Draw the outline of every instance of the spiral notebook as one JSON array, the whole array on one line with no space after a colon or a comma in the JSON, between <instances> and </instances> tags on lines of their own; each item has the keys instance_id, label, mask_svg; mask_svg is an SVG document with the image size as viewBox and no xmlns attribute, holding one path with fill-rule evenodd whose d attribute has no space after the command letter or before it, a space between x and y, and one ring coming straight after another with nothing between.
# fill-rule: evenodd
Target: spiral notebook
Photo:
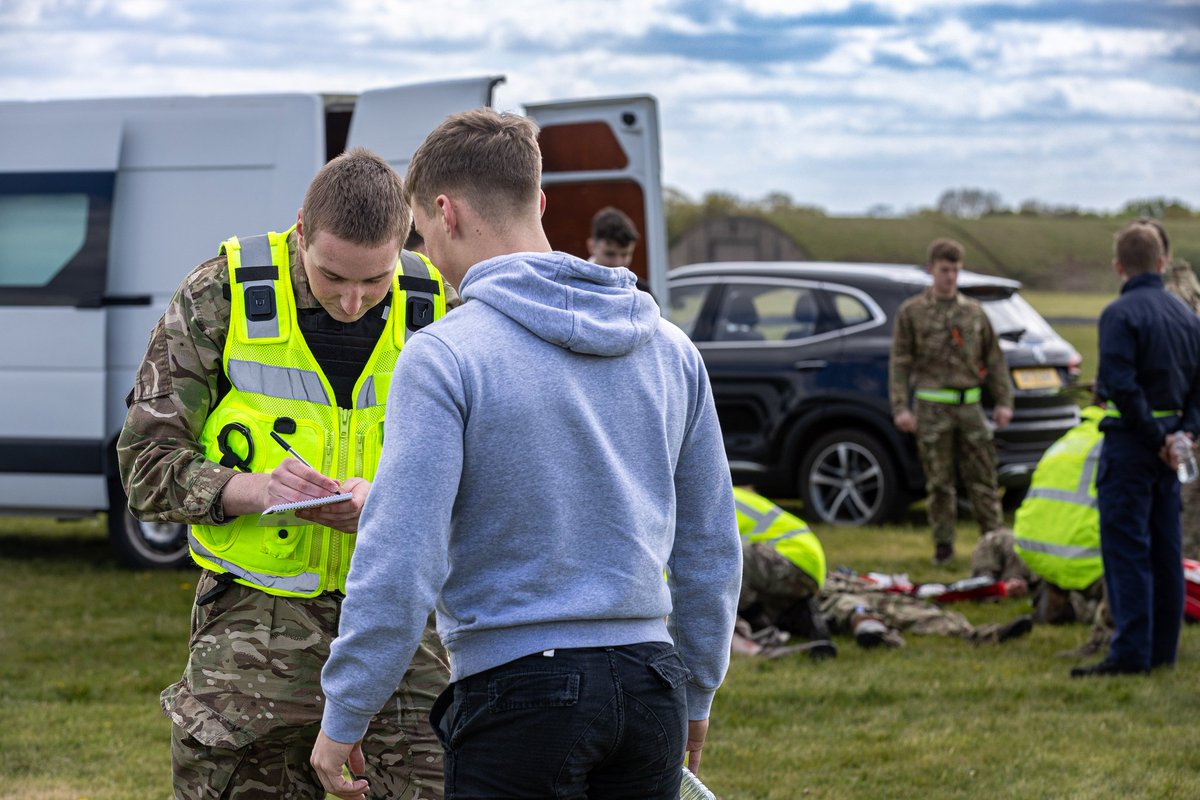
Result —
<instances>
[{"instance_id":1,"label":"spiral notebook","mask_svg":"<svg viewBox=\"0 0 1200 800\"><path fill-rule=\"evenodd\" d=\"M354 498L352 493L340 493L333 495L288 503L274 505L261 512L257 525L261 527L279 527L308 525L313 523L296 516L295 511L340 502Z\"/></svg>"}]
</instances>

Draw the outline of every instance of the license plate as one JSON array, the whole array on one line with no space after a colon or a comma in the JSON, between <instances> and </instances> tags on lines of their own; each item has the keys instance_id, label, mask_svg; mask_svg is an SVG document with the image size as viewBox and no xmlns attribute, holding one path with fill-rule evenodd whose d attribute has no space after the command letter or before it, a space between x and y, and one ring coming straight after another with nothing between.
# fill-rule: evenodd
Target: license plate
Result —
<instances>
[{"instance_id":1,"label":"license plate","mask_svg":"<svg viewBox=\"0 0 1200 800\"><path fill-rule=\"evenodd\" d=\"M1058 371L1053 368L1019 368L1012 371L1014 383L1018 389L1032 389L1057 388L1062 385Z\"/></svg>"}]
</instances>

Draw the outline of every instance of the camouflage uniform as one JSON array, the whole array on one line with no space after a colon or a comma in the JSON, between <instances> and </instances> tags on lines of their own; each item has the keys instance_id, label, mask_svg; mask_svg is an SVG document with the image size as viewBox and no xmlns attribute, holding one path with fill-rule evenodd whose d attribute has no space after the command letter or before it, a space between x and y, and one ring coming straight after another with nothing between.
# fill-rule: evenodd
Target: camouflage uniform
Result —
<instances>
[{"instance_id":1,"label":"camouflage uniform","mask_svg":"<svg viewBox=\"0 0 1200 800\"><path fill-rule=\"evenodd\" d=\"M325 797L307 759L321 721L320 671L336 633L341 597L336 592L309 599L276 596L231 583L210 605L194 605L189 660L182 680L162 692L162 707L174 723L172 753L177 798L281 797ZM152 333L146 356L136 376L129 412L118 442L118 458L130 506L142 519L205 524L224 524L220 492L236 471L208 460L198 440L206 419L228 386L221 365L230 316L227 259L219 256L200 265L187 276ZM372 723L363 744L373 797L442 797L441 749L426 718L434 700L449 679L447 659L430 625L398 691ZM297 235L288 239L292 283L298 309L319 308L297 256ZM216 584L212 573L203 572L197 586L197 599ZM447 284L447 307L459 304L456 292Z\"/></svg>"},{"instance_id":2,"label":"camouflage uniform","mask_svg":"<svg viewBox=\"0 0 1200 800\"><path fill-rule=\"evenodd\" d=\"M1200 559L1200 480L1182 485L1180 490L1182 510L1181 524L1182 532L1182 556L1191 559ZM1167 290L1183 301L1195 313L1200 314L1200 282L1188 262L1181 259L1176 259L1165 269L1164 280ZM1194 450L1200 459L1200 442L1196 442Z\"/></svg>"},{"instance_id":3,"label":"camouflage uniform","mask_svg":"<svg viewBox=\"0 0 1200 800\"><path fill-rule=\"evenodd\" d=\"M935 603L906 594L887 591L867 579L835 570L827 574L825 585L819 595L819 605L826 620L833 630L848 633L852 632L855 615L865 612L876 615L890 628L919 635L939 635L963 638L974 643L998 642L1003 626L996 623L975 627L961 614L949 610Z\"/></svg>"},{"instance_id":4,"label":"camouflage uniform","mask_svg":"<svg viewBox=\"0 0 1200 800\"><path fill-rule=\"evenodd\" d=\"M959 293L951 300L938 300L930 289L904 302L897 315L889 367L889 393L893 415L908 409L911 390L934 389L969 389L985 384L995 404L1012 407L1012 391L997 337L979 303ZM928 515L935 543L953 545L956 514L955 456L982 534L1004 525L998 493L992 436L979 403L947 404L917 399L915 405L917 446L926 481Z\"/></svg>"},{"instance_id":5,"label":"camouflage uniform","mask_svg":"<svg viewBox=\"0 0 1200 800\"><path fill-rule=\"evenodd\" d=\"M1014 546L1014 532L1009 528L1000 528L988 533L980 539L972 555L971 572L973 576L988 576L1001 581L1017 578L1023 579L1030 588L1032 602L1035 609L1035 622L1054 624L1077 621L1091 623L1100 620L1104 614L1101 606L1104 590L1104 580L1099 578L1084 590L1066 590L1045 581L1030 569L1016 553Z\"/></svg>"}]
</instances>

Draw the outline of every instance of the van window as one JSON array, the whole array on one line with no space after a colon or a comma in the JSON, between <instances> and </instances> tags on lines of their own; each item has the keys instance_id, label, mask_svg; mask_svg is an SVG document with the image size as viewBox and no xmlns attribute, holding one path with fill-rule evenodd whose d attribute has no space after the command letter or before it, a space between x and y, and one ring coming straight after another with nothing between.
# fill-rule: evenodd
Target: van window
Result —
<instances>
[{"instance_id":1,"label":"van window","mask_svg":"<svg viewBox=\"0 0 1200 800\"><path fill-rule=\"evenodd\" d=\"M0 173L0 305L98 307L104 304L115 179L115 174L108 172L45 172L41 173Z\"/></svg>"},{"instance_id":2,"label":"van window","mask_svg":"<svg viewBox=\"0 0 1200 800\"><path fill-rule=\"evenodd\" d=\"M64 194L24 194L0 195L0 287L43 287L80 252L86 238L88 215L88 196L80 193Z\"/></svg>"}]
</instances>

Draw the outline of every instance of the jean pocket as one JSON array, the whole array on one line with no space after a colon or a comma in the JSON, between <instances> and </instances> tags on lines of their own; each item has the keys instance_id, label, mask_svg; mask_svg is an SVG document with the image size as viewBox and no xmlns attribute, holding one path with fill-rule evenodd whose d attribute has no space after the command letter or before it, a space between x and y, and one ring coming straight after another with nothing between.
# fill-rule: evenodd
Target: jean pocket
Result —
<instances>
[{"instance_id":1,"label":"jean pocket","mask_svg":"<svg viewBox=\"0 0 1200 800\"><path fill-rule=\"evenodd\" d=\"M687 681L691 676L691 672L686 666L677 650L673 649L657 656L647 663L647 667L656 677L665 688L676 689Z\"/></svg>"},{"instance_id":2,"label":"jean pocket","mask_svg":"<svg viewBox=\"0 0 1200 800\"><path fill-rule=\"evenodd\" d=\"M542 671L508 673L495 676L488 681L488 709L493 712L524 709L574 706L578 701L581 678L579 671Z\"/></svg>"}]
</instances>

